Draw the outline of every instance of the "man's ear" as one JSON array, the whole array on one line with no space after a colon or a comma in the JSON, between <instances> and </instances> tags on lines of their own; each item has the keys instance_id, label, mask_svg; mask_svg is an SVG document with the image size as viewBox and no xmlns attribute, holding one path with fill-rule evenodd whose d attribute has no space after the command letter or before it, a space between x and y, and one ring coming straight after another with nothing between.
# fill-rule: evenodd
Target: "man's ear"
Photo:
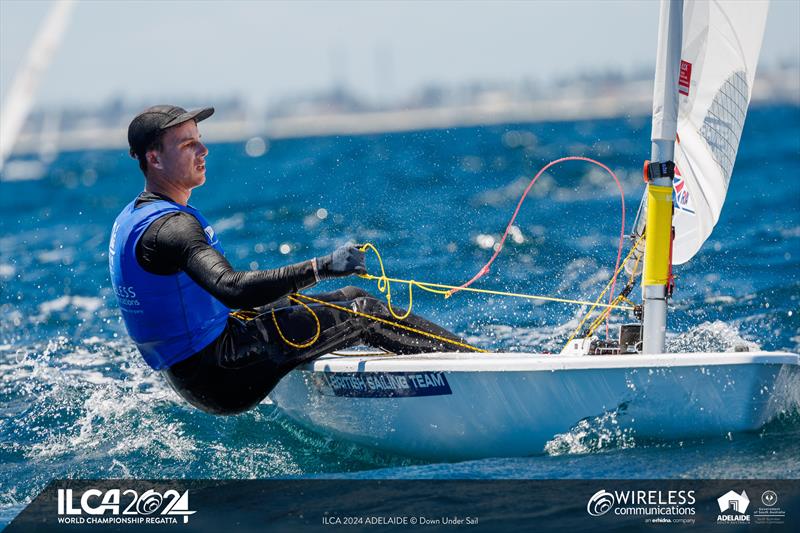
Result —
<instances>
[{"instance_id":1,"label":"man's ear","mask_svg":"<svg viewBox=\"0 0 800 533\"><path fill-rule=\"evenodd\" d=\"M151 167L159 169L163 169L160 159L160 153L156 150L151 150L146 152L145 156L147 161L148 167Z\"/></svg>"}]
</instances>

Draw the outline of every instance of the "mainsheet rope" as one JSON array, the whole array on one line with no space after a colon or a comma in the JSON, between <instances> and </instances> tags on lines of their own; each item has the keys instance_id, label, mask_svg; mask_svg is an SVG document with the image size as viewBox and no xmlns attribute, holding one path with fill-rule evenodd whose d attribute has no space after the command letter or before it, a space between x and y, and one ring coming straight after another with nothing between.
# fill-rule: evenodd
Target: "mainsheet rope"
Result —
<instances>
[{"instance_id":1,"label":"mainsheet rope","mask_svg":"<svg viewBox=\"0 0 800 533\"><path fill-rule=\"evenodd\" d=\"M378 290L385 294L390 313L396 320L403 320L411 314L413 306L413 288L417 287L428 292L441 295L447 298L460 291L589 306L588 310L568 340L567 344L572 340L596 308L604 309L589 328L592 333L605 320L608 333L608 324L606 320L613 310L635 310L635 304L628 299L624 293L614 297L617 277L643 237L640 238L623 261L622 252L625 236L625 207L624 192L620 181L614 172L601 162L582 156L569 156L552 161L543 167L528 184L521 197L500 241L488 262L467 282L458 286L414 280L387 277L381 254L371 242L359 247L362 252L373 251L379 263L381 276L366 274L358 276L364 279L377 281ZM597 299L593 302L580 300L493 290L470 288L472 284L489 272L490 267L499 255L527 196L532 187L547 169L567 161L584 161L598 166L605 170L614 180L620 193L621 207L620 235L614 273ZM289 295L289 300L302 306L312 314L316 325L316 333L307 341L295 342L288 339L280 329L274 310L272 312L272 319L281 339L290 346L297 349L309 347L317 341L321 332L320 323L315 311L297 298L366 318L421 335L478 352L487 353L487 351L449 338L443 337L396 322L317 299L300 293ZM409 300L407 310L401 314L394 310L391 299L391 283L399 283L408 285ZM253 318L247 312L239 312L239 318ZM600 302L608 291L609 299L607 304Z\"/></svg>"}]
</instances>

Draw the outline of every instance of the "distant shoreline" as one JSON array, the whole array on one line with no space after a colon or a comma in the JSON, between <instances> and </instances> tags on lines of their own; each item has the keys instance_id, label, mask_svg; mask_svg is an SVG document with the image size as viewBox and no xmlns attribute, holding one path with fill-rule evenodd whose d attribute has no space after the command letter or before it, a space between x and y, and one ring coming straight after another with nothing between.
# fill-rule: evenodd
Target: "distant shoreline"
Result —
<instances>
[{"instance_id":1,"label":"distant shoreline","mask_svg":"<svg viewBox=\"0 0 800 533\"><path fill-rule=\"evenodd\" d=\"M627 98L623 99L618 93L604 96L551 99L522 102L500 98L471 105L447 106L401 110L315 114L271 118L260 124L248 119L225 120L224 114L202 125L204 137L211 143L243 142L256 136L269 140L346 135L358 135L405 132L500 124L550 122L646 116L651 112L651 84L642 84L647 86L626 87ZM125 128L116 127L87 127L47 132L26 132L21 134L12 152L12 156L28 156L41 153L45 146L49 152L70 152L97 149L125 149L127 145ZM771 102L770 94L754 94L753 106L762 106ZM800 105L800 101L781 99L775 104Z\"/></svg>"}]
</instances>

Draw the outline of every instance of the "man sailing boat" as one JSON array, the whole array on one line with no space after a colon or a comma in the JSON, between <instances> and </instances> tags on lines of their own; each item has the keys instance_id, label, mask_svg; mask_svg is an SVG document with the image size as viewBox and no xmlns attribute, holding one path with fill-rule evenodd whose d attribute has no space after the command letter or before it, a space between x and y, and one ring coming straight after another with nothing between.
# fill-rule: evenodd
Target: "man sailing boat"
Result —
<instances>
[{"instance_id":1,"label":"man sailing boat","mask_svg":"<svg viewBox=\"0 0 800 533\"><path fill-rule=\"evenodd\" d=\"M212 107L189 111L171 104L149 107L133 119L128 128L129 154L137 160L145 178L145 189L116 217L108 249L111 278L127 330L148 365L162 372L174 390L196 408L215 414L234 414L248 410L263 400L284 375L299 365L336 350L364 343L396 354L461 350L462 339L441 327L413 314L401 321L394 320L387 305L355 286L314 295L314 299L358 312L361 316L321 304L295 305L288 295L311 287L324 280L366 273L364 254L354 245L345 245L328 255L272 270L236 271L228 262L213 228L197 209L187 204L193 189L205 183L207 151L196 124L215 113ZM368 315L399 323L399 328L363 317ZM318 332L315 343L294 343L288 339L309 339ZM403 327L434 334L430 336L413 333ZM246 315L233 309L251 310Z\"/></svg>"}]
</instances>

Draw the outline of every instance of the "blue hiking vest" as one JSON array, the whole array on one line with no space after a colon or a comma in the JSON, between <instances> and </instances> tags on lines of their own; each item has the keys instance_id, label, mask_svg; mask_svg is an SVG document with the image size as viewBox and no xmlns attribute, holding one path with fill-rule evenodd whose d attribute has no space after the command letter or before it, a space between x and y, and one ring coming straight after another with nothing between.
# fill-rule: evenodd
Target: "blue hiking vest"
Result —
<instances>
[{"instance_id":1,"label":"blue hiking vest","mask_svg":"<svg viewBox=\"0 0 800 533\"><path fill-rule=\"evenodd\" d=\"M148 365L157 370L165 368L185 359L207 346L221 334L225 327L230 309L197 284L183 271L169 275L158 275L147 272L139 264L136 257L136 247L139 240L151 223L167 213L180 211L188 213L195 217L204 229L208 243L223 254L222 248L211 227L202 215L194 208L166 201L149 202L134 210L135 200L124 208L114 223L109 246L109 263L112 285L117 298L127 330Z\"/></svg>"}]
</instances>

